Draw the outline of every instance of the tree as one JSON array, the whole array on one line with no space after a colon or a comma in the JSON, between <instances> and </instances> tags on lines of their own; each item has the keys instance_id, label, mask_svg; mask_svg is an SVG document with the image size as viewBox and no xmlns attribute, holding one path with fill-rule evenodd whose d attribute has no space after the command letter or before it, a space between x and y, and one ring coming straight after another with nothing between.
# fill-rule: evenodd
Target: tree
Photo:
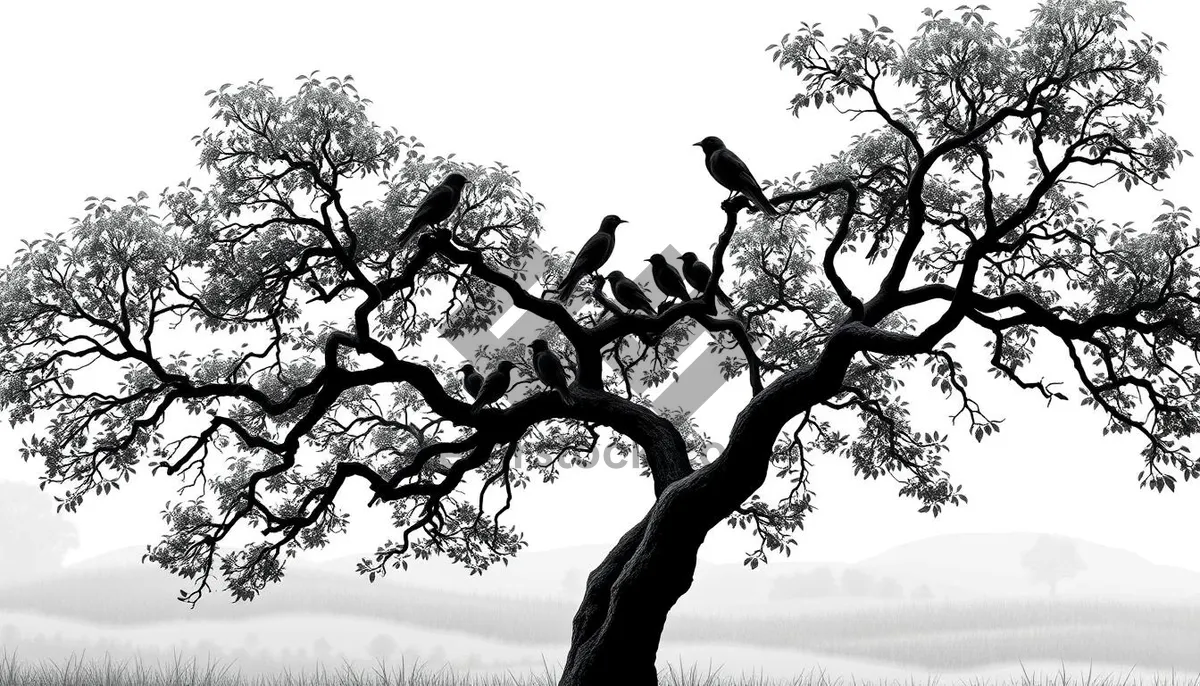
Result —
<instances>
[{"instance_id":1,"label":"tree","mask_svg":"<svg viewBox=\"0 0 1200 686\"><path fill-rule=\"evenodd\" d=\"M799 573L781 577L774 582L769 595L771 599L818 598L831 598L839 594L839 587L837 581L829 567L822 566L805 573Z\"/></svg>"},{"instance_id":2,"label":"tree","mask_svg":"<svg viewBox=\"0 0 1200 686\"><path fill-rule=\"evenodd\" d=\"M866 572L852 568L849 568L844 570L841 576L841 590L846 594L855 597L868 597L874 595L876 581L873 576Z\"/></svg>"},{"instance_id":3,"label":"tree","mask_svg":"<svg viewBox=\"0 0 1200 686\"><path fill-rule=\"evenodd\" d=\"M1022 565L1034 580L1048 585L1050 594L1055 596L1058 583L1073 576L1086 569L1075 542L1067 538L1055 536L1040 536L1035 543L1022 557Z\"/></svg>"},{"instance_id":4,"label":"tree","mask_svg":"<svg viewBox=\"0 0 1200 686\"><path fill-rule=\"evenodd\" d=\"M1049 402L1068 397L1053 383L1028 377L1036 343L1057 376L1077 378L1080 400L1108 418L1105 430L1144 438L1142 486L1161 491L1200 474L1182 441L1197 432L1196 369L1182 358L1197 353L1196 236L1187 208L1170 205L1149 223L1111 225L1087 209L1090 193L1154 188L1185 154L1158 126L1161 42L1128 31L1125 6L1109 0L1048 0L1019 33L1003 36L980 7L950 15L933 11L905 45L878 22L831 44L818 26L805 25L771 48L775 62L796 72L803 85L792 106L878 122L831 160L768 186L781 218L765 218L739 196L714 209L713 278L702 296L646 315L621 312L597 283L579 313L532 293L527 278L540 209L509 168L422 155L418 141L372 124L351 80L302 77L296 93L283 98L261 81L211 92L216 125L195 138L211 181L164 190L154 215L144 193L123 202L96 198L69 232L29 242L3 274L3 403L15 423L37 422L21 454L45 462L45 482L71 511L89 494L106 494L144 468L197 487L163 512L170 531L146 558L193 581L192 603L219 577L236 599L253 599L303 549L322 546L347 524L337 496L351 479L369 486L372 504L389 506L400 533L358 567L371 578L437 553L479 572L521 550L522 536L500 520L511 499L530 478L555 479L558 462L516 456L587 456L605 431L644 454L657 500L589 576L562 675L563 684L654 684L654 659L666 615L692 582L697 550L709 530L724 521L757 537L746 564L757 568L773 553L789 553L812 501L808 466L813 452L844 455L864 479L890 478L932 516L967 500L943 468L947 429L918 426L900 389L907 377L926 373L934 389L951 398L972 437L981 441L1001 427L970 394L952 334L967 327L988 333L992 372ZM516 393L502 406L471 413L450 365L423 352L422 342L481 329L508 302L545 321L544 337L573 370L569 404L552 392ZM708 441L689 416L655 413L630 379L665 382L690 331L709 330L728 378L751 392L716 459L694 465ZM453 170L472 181L452 219L401 249L394 242L425 190ZM525 340L479 353L486 361L519 360L528 379ZM874 288L853 288L843 275L851 263L859 265ZM550 279L564 271L568 255L547 257ZM715 307L718 283L736 305L732 313ZM382 179L382 200L353 205ZM770 474L783 494L759 493ZM171 337L171 327L194 327L197 335ZM232 545L249 528L258 531L247 546Z\"/></svg>"},{"instance_id":5,"label":"tree","mask_svg":"<svg viewBox=\"0 0 1200 686\"><path fill-rule=\"evenodd\" d=\"M52 574L60 570L65 554L77 545L77 531L73 525L54 513L52 500L33 486L15 482L0 482L0 520L11 524L0 529L0 585L31 580L48 573Z\"/></svg>"},{"instance_id":6,"label":"tree","mask_svg":"<svg viewBox=\"0 0 1200 686\"><path fill-rule=\"evenodd\" d=\"M396 653L399 647L395 639L391 635L381 633L376 635L368 644L368 654L374 659L379 662L386 662L390 657Z\"/></svg>"},{"instance_id":7,"label":"tree","mask_svg":"<svg viewBox=\"0 0 1200 686\"><path fill-rule=\"evenodd\" d=\"M896 599L904 597L904 590L901 584L893 577L888 576L880 579L875 588L875 592L878 597L889 599Z\"/></svg>"}]
</instances>

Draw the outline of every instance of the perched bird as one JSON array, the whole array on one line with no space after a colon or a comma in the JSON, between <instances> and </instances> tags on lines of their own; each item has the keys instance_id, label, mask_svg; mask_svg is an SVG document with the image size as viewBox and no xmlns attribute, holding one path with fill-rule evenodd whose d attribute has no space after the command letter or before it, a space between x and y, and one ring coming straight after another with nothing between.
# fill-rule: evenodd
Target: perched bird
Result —
<instances>
[{"instance_id":1,"label":"perched bird","mask_svg":"<svg viewBox=\"0 0 1200 686\"><path fill-rule=\"evenodd\" d=\"M468 181L462 174L455 172L449 174L437 185L428 192L417 208L408 226L400 235L399 246L403 247L422 228L443 222L451 216L460 201L463 188Z\"/></svg>"},{"instance_id":2,"label":"perched bird","mask_svg":"<svg viewBox=\"0 0 1200 686\"><path fill-rule=\"evenodd\" d=\"M706 166L711 176L721 185L730 191L730 198L737 192L747 196L763 212L769 216L776 216L780 213L768 200L757 181L744 162L734 153L728 149L720 138L709 136L693 145L701 147L706 156Z\"/></svg>"},{"instance_id":3,"label":"perched bird","mask_svg":"<svg viewBox=\"0 0 1200 686\"><path fill-rule=\"evenodd\" d=\"M683 301L691 299L686 286L679 272L674 266L667 262L664 256L660 254L655 254L645 261L651 262L653 280L659 291L670 298Z\"/></svg>"},{"instance_id":4,"label":"perched bird","mask_svg":"<svg viewBox=\"0 0 1200 686\"><path fill-rule=\"evenodd\" d=\"M477 412L483 407L494 403L504 397L511 384L510 372L515 367L514 363L508 360L501 360L497 365L496 369L489 373L483 382L472 406L472 411Z\"/></svg>"},{"instance_id":5,"label":"perched bird","mask_svg":"<svg viewBox=\"0 0 1200 686\"><path fill-rule=\"evenodd\" d=\"M463 365L458 371L464 375L462 383L463 387L472 398L477 398L484 380L483 376L477 371L473 364L468 363Z\"/></svg>"},{"instance_id":6,"label":"perched bird","mask_svg":"<svg viewBox=\"0 0 1200 686\"><path fill-rule=\"evenodd\" d=\"M560 360L555 353L550 350L545 340L537 339L529 346L532 350L532 365L538 379L547 387L558 393L565 404L569 405L573 403L567 388L568 384L565 372Z\"/></svg>"},{"instance_id":7,"label":"perched bird","mask_svg":"<svg viewBox=\"0 0 1200 686\"><path fill-rule=\"evenodd\" d=\"M682 272L688 283L702 294L705 290L713 274L708 265L698 259L695 253L686 251L680 258L683 265ZM718 285L715 296L728 308L733 309L733 303Z\"/></svg>"},{"instance_id":8,"label":"perched bird","mask_svg":"<svg viewBox=\"0 0 1200 686\"><path fill-rule=\"evenodd\" d=\"M568 302L578 284L586 274L597 272L607 261L611 255L615 246L615 231L618 225L628 222L615 215L608 215L603 219L598 231L586 241L575 257L573 263L555 290L559 302Z\"/></svg>"},{"instance_id":9,"label":"perched bird","mask_svg":"<svg viewBox=\"0 0 1200 686\"><path fill-rule=\"evenodd\" d=\"M656 313L648 297L638 284L624 275L621 271L612 271L606 276L615 300L621 305L632 311L642 311L651 316L655 317Z\"/></svg>"}]
</instances>

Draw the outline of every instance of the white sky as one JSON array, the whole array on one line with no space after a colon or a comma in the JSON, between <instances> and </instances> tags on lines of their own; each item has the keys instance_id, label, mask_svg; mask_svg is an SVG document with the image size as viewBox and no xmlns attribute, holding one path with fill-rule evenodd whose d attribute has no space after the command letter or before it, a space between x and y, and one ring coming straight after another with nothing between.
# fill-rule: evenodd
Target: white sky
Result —
<instances>
[{"instance_id":1,"label":"white sky","mask_svg":"<svg viewBox=\"0 0 1200 686\"><path fill-rule=\"evenodd\" d=\"M0 171L0 203L9 219L0 249L10 255L21 239L64 230L89 195L123 198L143 189L152 194L196 173L197 152L190 138L210 123L205 90L262 77L286 94L296 75L318 69L327 74L353 74L361 93L374 101L373 120L420 138L430 151L482 162L500 160L520 170L527 189L546 205L547 245L574 245L611 212L631 220L611 264L635 264L667 244L700 252L715 239L723 219L716 206L726 193L707 177L695 141L706 135L721 135L760 178L776 178L808 168L836 151L854 128L828 109L793 119L786 106L800 81L773 66L764 47L803 22L821 21L833 37L855 30L873 12L902 36L920 21L925 2L689 3L670 8L646 2L607 2L580 9L565 3L424 2L418 3L165 3L9 4L0 33L0 59L7 75L0 129L7 133ZM1046 410L1036 395L989 385L977 372L971 386L1001 389L983 407L1008 420L999 436L979 445L962 435L947 466L971 496L971 504L933 520L895 497L895 485L856 481L840 457L821 458L814 481L818 506L794 556L799 560L856 560L908 541L942 533L1036 531L1076 536L1138 552L1151 560L1200 570L1200 550L1187 533L1200 514L1198 492L1189 484L1173 495L1138 490L1138 442L1100 437L1101 416L1067 402ZM535 550L614 541L650 503L650 484L627 471L596 469L522 496L513 513ZM1174 2L1134 2L1135 27L1169 43L1166 124L1185 148L1200 148L1190 128L1199 101L1192 64L1200 63L1200 51ZM145 480L130 491L88 504L74 520L83 532L79 558L157 540L160 507L171 489ZM36 467L19 463L14 432L0 428L0 478L34 481ZM711 401L701 413L719 441L743 394L734 388ZM325 555L364 554L388 533L364 521ZM738 560L751 539L719 529L702 552L712 560ZM1198 165L1192 161L1166 186L1166 197L1192 203ZM1012 1L993 14L1004 28L1022 25L1033 3ZM1156 200L1128 208L1128 218L1150 219L1159 211ZM913 387L913 404L936 400L919 383ZM959 1L935 5L952 11Z\"/></svg>"}]
</instances>

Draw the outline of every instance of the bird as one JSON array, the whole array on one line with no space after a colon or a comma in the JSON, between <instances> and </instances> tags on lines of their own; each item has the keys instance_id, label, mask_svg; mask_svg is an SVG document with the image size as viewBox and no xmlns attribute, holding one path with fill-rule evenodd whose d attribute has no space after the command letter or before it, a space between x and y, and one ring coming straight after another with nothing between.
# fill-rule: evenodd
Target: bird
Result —
<instances>
[{"instance_id":1,"label":"bird","mask_svg":"<svg viewBox=\"0 0 1200 686\"><path fill-rule=\"evenodd\" d=\"M641 287L618 270L610 272L607 278L615 300L621 305L632 311L643 311L653 317L656 313L649 299Z\"/></svg>"},{"instance_id":2,"label":"bird","mask_svg":"<svg viewBox=\"0 0 1200 686\"><path fill-rule=\"evenodd\" d=\"M744 162L734 153L728 149L719 137L710 136L692 145L701 147L706 156L705 163L710 175L721 185L730 191L730 198L736 193L744 194L764 213L769 216L777 216L779 212L766 197L759 184Z\"/></svg>"},{"instance_id":3,"label":"bird","mask_svg":"<svg viewBox=\"0 0 1200 686\"><path fill-rule=\"evenodd\" d=\"M691 299L686 285L678 270L674 266L667 262L665 257L660 254L654 254L646 261L652 264L652 274L655 285L667 297L682 301L686 301Z\"/></svg>"},{"instance_id":4,"label":"bird","mask_svg":"<svg viewBox=\"0 0 1200 686\"><path fill-rule=\"evenodd\" d=\"M460 201L463 188L468 182L466 176L453 171L428 192L418 206L408 226L400 235L399 244L402 248L422 228L440 223L448 219L453 213Z\"/></svg>"},{"instance_id":5,"label":"bird","mask_svg":"<svg viewBox=\"0 0 1200 686\"><path fill-rule=\"evenodd\" d=\"M473 364L467 363L462 366L458 371L464 375L462 386L472 398L477 398L484 380L483 376L477 371Z\"/></svg>"},{"instance_id":6,"label":"bird","mask_svg":"<svg viewBox=\"0 0 1200 686\"><path fill-rule=\"evenodd\" d=\"M560 360L554 352L550 350L546 341L542 339L536 339L529 346L532 350L532 363L534 371L537 377L543 384L557 393L565 404L569 405L573 404L567 388L568 384L565 372Z\"/></svg>"},{"instance_id":7,"label":"bird","mask_svg":"<svg viewBox=\"0 0 1200 686\"><path fill-rule=\"evenodd\" d=\"M472 411L477 412L483 407L496 402L505 396L511 384L510 372L516 365L510 360L501 360L493 371L491 371L483 381L478 394L472 406Z\"/></svg>"},{"instance_id":8,"label":"bird","mask_svg":"<svg viewBox=\"0 0 1200 686\"><path fill-rule=\"evenodd\" d=\"M587 274L597 272L607 261L612 254L615 244L615 230L617 226L627 221L615 215L608 215L603 219L598 231L587 240L575 257L571 266L555 290L559 302L568 302L579 282Z\"/></svg>"},{"instance_id":9,"label":"bird","mask_svg":"<svg viewBox=\"0 0 1200 686\"><path fill-rule=\"evenodd\" d=\"M683 265L682 273L684 277L691 286L703 294L713 274L708 265L698 259L695 253L688 251L679 257ZM725 293L717 286L716 297L728 308L733 309L734 305Z\"/></svg>"}]
</instances>

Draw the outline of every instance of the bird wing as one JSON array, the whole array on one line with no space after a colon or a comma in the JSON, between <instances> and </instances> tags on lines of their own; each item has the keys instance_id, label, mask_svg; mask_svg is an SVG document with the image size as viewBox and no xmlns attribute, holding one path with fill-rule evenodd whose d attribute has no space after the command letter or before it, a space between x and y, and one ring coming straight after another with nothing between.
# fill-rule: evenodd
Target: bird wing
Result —
<instances>
[{"instance_id":1,"label":"bird wing","mask_svg":"<svg viewBox=\"0 0 1200 686\"><path fill-rule=\"evenodd\" d=\"M689 280L696 289L701 291L705 290L712 276L711 269L704 263L698 261L693 263L692 267L688 272Z\"/></svg>"},{"instance_id":2,"label":"bird wing","mask_svg":"<svg viewBox=\"0 0 1200 686\"><path fill-rule=\"evenodd\" d=\"M476 372L474 373L468 374L464 380L464 386L468 393L474 398L478 397L484 380L481 374Z\"/></svg>"},{"instance_id":3,"label":"bird wing","mask_svg":"<svg viewBox=\"0 0 1200 686\"><path fill-rule=\"evenodd\" d=\"M488 405L498 400L507 392L508 382L507 376L497 371L495 371L487 375L483 382L477 397L477 404Z\"/></svg>"},{"instance_id":4,"label":"bird wing","mask_svg":"<svg viewBox=\"0 0 1200 686\"><path fill-rule=\"evenodd\" d=\"M636 310L641 309L648 310L653 317L654 312L652 304L649 298L641 288L633 281L627 278L618 284L618 290L614 292L620 302L628 308Z\"/></svg>"},{"instance_id":5,"label":"bird wing","mask_svg":"<svg viewBox=\"0 0 1200 686\"><path fill-rule=\"evenodd\" d=\"M565 301L571 296L576 286L586 273L597 271L608 259L612 253L614 245L613 237L604 232L598 232L588 239L576 255L569 270L560 282L556 290L560 301Z\"/></svg>"},{"instance_id":6,"label":"bird wing","mask_svg":"<svg viewBox=\"0 0 1200 686\"><path fill-rule=\"evenodd\" d=\"M762 212L770 216L778 216L778 211L766 196L759 183L742 160L732 151L725 149L714 153L711 171L713 175L723 186L732 191L739 192L746 196L756 204Z\"/></svg>"},{"instance_id":7,"label":"bird wing","mask_svg":"<svg viewBox=\"0 0 1200 686\"><path fill-rule=\"evenodd\" d=\"M588 239L577 255L572 266L572 272L578 266L586 272L596 271L606 262L611 255L614 247L613 237L605 232L598 232Z\"/></svg>"},{"instance_id":8,"label":"bird wing","mask_svg":"<svg viewBox=\"0 0 1200 686\"><path fill-rule=\"evenodd\" d=\"M669 296L686 300L689 298L687 287L682 277L677 269L672 265L664 263L662 271L662 283L658 285L664 293Z\"/></svg>"},{"instance_id":9,"label":"bird wing","mask_svg":"<svg viewBox=\"0 0 1200 686\"><path fill-rule=\"evenodd\" d=\"M412 224L428 224L437 223L449 217L455 206L454 190L447 186L439 184L428 193L418 207L414 215Z\"/></svg>"},{"instance_id":10,"label":"bird wing","mask_svg":"<svg viewBox=\"0 0 1200 686\"><path fill-rule=\"evenodd\" d=\"M717 150L712 156L710 163L710 172L716 180L728 189L734 191L742 192L749 188L758 188L759 184L744 162L733 152L727 149Z\"/></svg>"},{"instance_id":11,"label":"bird wing","mask_svg":"<svg viewBox=\"0 0 1200 686\"><path fill-rule=\"evenodd\" d=\"M560 361L554 353L546 351L537 354L534 359L535 370L540 380L546 385L552 388L558 388L567 386L566 376Z\"/></svg>"}]
</instances>

